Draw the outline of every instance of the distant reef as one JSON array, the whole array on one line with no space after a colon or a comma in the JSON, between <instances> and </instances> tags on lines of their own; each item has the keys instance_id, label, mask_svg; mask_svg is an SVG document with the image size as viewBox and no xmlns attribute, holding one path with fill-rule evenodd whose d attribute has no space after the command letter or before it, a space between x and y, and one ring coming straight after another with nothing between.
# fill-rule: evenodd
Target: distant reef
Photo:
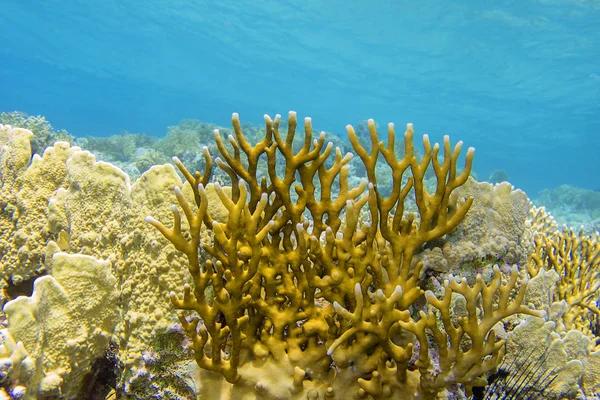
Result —
<instances>
[{"instance_id":1,"label":"distant reef","mask_svg":"<svg viewBox=\"0 0 600 400\"><path fill-rule=\"evenodd\" d=\"M542 205L553 214L558 223L573 227L578 227L582 226L584 230L591 232L600 230L600 191L586 189L569 185L561 185L551 189L543 190L534 201L537 205Z\"/></svg>"}]
</instances>

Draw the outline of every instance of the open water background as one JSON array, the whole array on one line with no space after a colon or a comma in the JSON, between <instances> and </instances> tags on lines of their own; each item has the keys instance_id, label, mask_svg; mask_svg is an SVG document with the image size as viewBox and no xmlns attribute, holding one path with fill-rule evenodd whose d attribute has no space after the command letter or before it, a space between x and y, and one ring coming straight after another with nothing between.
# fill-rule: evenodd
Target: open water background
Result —
<instances>
[{"instance_id":1,"label":"open water background","mask_svg":"<svg viewBox=\"0 0 600 400\"><path fill-rule=\"evenodd\" d=\"M475 172L484 180L494 169L505 169L512 183L532 194L564 183L595 189L600 187L600 0L445 0L399 1L315 0L290 1L258 0L217 1L147 0L60 1L0 0L0 112L17 110L46 116L55 128L66 128L71 134L106 136L125 130L163 136L167 127L187 117L229 126L231 112L239 112L244 122L262 123L262 115L297 111L300 117L312 116L315 127L344 135L344 125L375 117L382 127L392 120L401 129L406 122L414 122L418 134L428 133L437 141L444 133L477 149Z\"/></svg>"}]
</instances>

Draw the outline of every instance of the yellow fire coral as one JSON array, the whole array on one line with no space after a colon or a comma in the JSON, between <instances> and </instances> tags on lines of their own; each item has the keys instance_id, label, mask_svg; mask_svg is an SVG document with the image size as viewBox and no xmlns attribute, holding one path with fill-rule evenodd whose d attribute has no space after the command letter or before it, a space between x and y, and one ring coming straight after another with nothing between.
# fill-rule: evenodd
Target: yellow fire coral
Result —
<instances>
[{"instance_id":1,"label":"yellow fire coral","mask_svg":"<svg viewBox=\"0 0 600 400\"><path fill-rule=\"evenodd\" d=\"M413 256L425 243L440 238L455 228L468 211L473 199L452 200L451 193L468 179L475 150L467 150L465 167L460 174L456 168L462 145L460 141L453 149L447 135L441 147L423 136L424 155L419 161L415 155L412 124L408 124L404 139L404 154L400 159L393 149L396 135L393 123L388 126L388 144L379 141L373 120L368 121L371 149L365 149L351 126L346 127L351 144L365 166L368 178L355 188L348 188L350 154L342 155L338 148L331 162L332 143L325 145L324 133L314 140L310 118L304 120L304 136L300 144L295 142L296 114L289 114L287 137L279 133L280 116L273 120L266 115L266 137L254 146L245 139L236 113L232 120L234 131L227 148L217 129L214 136L222 157L214 162L232 178L231 196L215 183L216 194L230 214L223 224L212 219L205 188L211 177L212 159L205 149L206 171L192 174L175 158L176 164L194 190L195 205L188 203L180 188L174 188L180 209L173 205L174 226L170 229L150 216L146 219L187 256L195 286L185 285L182 298L171 292L172 304L181 311L180 320L190 340L198 365L204 369L220 373L232 386L232 398L398 398L434 399L442 390L459 383L468 387L482 383L482 376L496 367L502 352L502 341L497 341L491 328L503 318L516 313L536 314L522 304L526 281L517 289L517 269L503 285L500 270L488 284L479 277L474 287L454 279L446 284L444 297L439 299L419 286L423 264L412 262ZM394 190L386 197L378 191L375 167L380 155L391 170ZM432 168L438 184L432 194L424 186L426 169ZM452 312L452 300L463 296L466 311L458 319ZM200 229L204 225L214 233L213 244L201 243ZM419 213L405 213L405 202L411 193ZM284 176L277 176L277 163L284 164ZM204 263L199 254L201 246L209 257ZM267 176L259 176L266 161ZM426 303L416 306L425 293Z\"/></svg>"},{"instance_id":2,"label":"yellow fire coral","mask_svg":"<svg viewBox=\"0 0 600 400\"><path fill-rule=\"evenodd\" d=\"M535 278L541 269L557 271L559 278L553 301L565 301L570 307L570 311L563 316L566 329L579 329L585 332L589 332L590 318L600 318L600 311L598 301L598 292L600 288L600 243L597 236L586 235L582 229L577 235L572 229L565 228L561 233L549 234L541 234L536 237L535 243L536 247L530 258L527 268L530 275Z\"/></svg>"}]
</instances>

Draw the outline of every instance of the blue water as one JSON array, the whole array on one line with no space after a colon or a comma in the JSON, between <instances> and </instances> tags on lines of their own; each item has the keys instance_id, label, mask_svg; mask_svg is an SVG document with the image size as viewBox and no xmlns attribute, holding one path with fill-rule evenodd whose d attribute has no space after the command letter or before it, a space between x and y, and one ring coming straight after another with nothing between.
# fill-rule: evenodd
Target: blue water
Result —
<instances>
[{"instance_id":1,"label":"blue water","mask_svg":"<svg viewBox=\"0 0 600 400\"><path fill-rule=\"evenodd\" d=\"M415 123L417 133L429 133L438 141L443 133L477 148L475 171L481 179L500 167L508 172L512 183L534 195L537 191L565 183L595 189L600 188L600 2L593 0L545 0L485 1L479 0L393 1L313 0L291 1L258 0L214 1L144 0L62 1L0 0L0 111L18 110L46 116L56 128L64 128L76 135L109 135L124 130L164 136L167 127L186 117L227 125L232 111L238 111L245 122L261 123L263 113L275 114L295 110L302 116L312 116L315 127L343 134L345 125L373 117L383 125L389 121Z\"/></svg>"}]
</instances>

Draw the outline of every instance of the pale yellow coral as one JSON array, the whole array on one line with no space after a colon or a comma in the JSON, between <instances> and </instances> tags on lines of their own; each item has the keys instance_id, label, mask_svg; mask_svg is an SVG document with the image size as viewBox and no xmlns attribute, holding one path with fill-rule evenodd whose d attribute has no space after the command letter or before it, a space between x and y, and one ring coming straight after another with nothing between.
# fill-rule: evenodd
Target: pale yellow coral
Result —
<instances>
[{"instance_id":1,"label":"pale yellow coral","mask_svg":"<svg viewBox=\"0 0 600 400\"><path fill-rule=\"evenodd\" d=\"M135 366L151 340L156 329L166 329L176 321L166 313L168 303L164 301L172 284L185 281L187 273L179 257L164 240L144 224L139 214L156 210L157 206L169 198L172 187L182 183L172 166L157 166L150 169L131 186L128 176L119 169L108 163L96 161L94 156L88 152L81 151L72 155L66 163L69 186L65 189L59 189L49 202L49 218L54 229L69 232L69 252L87 254L110 260L123 301L122 319L115 330L120 342L120 356L127 366Z\"/></svg>"},{"instance_id":2,"label":"pale yellow coral","mask_svg":"<svg viewBox=\"0 0 600 400\"><path fill-rule=\"evenodd\" d=\"M120 361L127 367L119 383L122 388L143 363L142 356L145 351L152 350L155 333L170 329L177 324L177 318L170 310L168 295L171 287L181 285L190 278L184 259L159 233L143 222L141 215L150 213L166 218L169 214L162 204L175 201L172 191L173 186L182 186L192 202L192 189L184 185L171 165L153 167L131 186L128 176L110 164L96 161L92 154L60 142L45 151L43 157L35 156L32 160L28 142L31 135L28 131L4 127L0 130L2 181L0 227L0 245L2 249L1 278L16 287L17 282L43 274L55 275L54 265L50 260L53 254L63 251L73 254L87 254L96 258L106 260L116 281L114 287L120 296L104 305L107 309L120 311L115 318L114 341L118 344ZM28 342L26 350L34 354L43 343L36 343L23 331L14 331L15 341ZM48 371L54 369L49 359L44 359L38 367ZM31 325L31 335L46 330L43 324ZM217 220L222 220L223 210L217 207L212 210ZM63 355L71 358L70 363L76 363L78 353L68 352ZM93 303L95 292L89 290L87 302ZM210 242L210 234L204 230L203 241ZM8 317L8 323L11 327L16 317ZM22 284L22 294L26 294L27 286ZM50 376L46 385L56 381ZM61 304L52 306L60 310Z\"/></svg>"},{"instance_id":3,"label":"pale yellow coral","mask_svg":"<svg viewBox=\"0 0 600 400\"><path fill-rule=\"evenodd\" d=\"M427 270L444 273L450 271L456 274L462 269L469 273L478 267L496 264L520 264L526 262L532 244L522 240L526 230L526 221L530 205L530 201L522 190L516 189L506 181L495 185L484 182L477 182L471 176L463 185L454 192L453 196L460 198L470 197L474 198L474 203L460 225L448 235L430 246L421 254L416 257L425 263Z\"/></svg>"},{"instance_id":4,"label":"pale yellow coral","mask_svg":"<svg viewBox=\"0 0 600 400\"><path fill-rule=\"evenodd\" d=\"M0 135L0 142L4 142L1 153L0 180L2 187L0 194L0 286L5 288L9 286L17 285L26 280L33 278L44 271L44 258L47 240L55 239L48 227L46 206L49 199L57 189L67 185L65 160L80 148L70 146L65 142L58 142L44 152L42 157L36 154L32 160L29 142L32 135L29 131L22 129L10 129L4 126ZM0 297L5 297L6 293Z\"/></svg>"},{"instance_id":5,"label":"pale yellow coral","mask_svg":"<svg viewBox=\"0 0 600 400\"><path fill-rule=\"evenodd\" d=\"M95 360L102 357L112 335L117 321L118 309L106 306L116 303L119 294L115 286L116 280L112 274L109 262L95 259L88 256L58 253L51 259L53 275L39 278L35 281L33 293L30 297L20 297L7 303L3 309L10 322L8 332L12 338L18 338L31 359L35 361L35 371L24 383L28 389L26 399L47 398L51 396L75 397L82 388L84 377Z\"/></svg>"},{"instance_id":6,"label":"pale yellow coral","mask_svg":"<svg viewBox=\"0 0 600 400\"><path fill-rule=\"evenodd\" d=\"M0 125L0 176L2 187L2 202L6 201L5 197L11 193L18 177L27 167L31 158L31 149L30 140L33 136L32 132L25 129L13 128L8 125Z\"/></svg>"},{"instance_id":7,"label":"pale yellow coral","mask_svg":"<svg viewBox=\"0 0 600 400\"><path fill-rule=\"evenodd\" d=\"M525 321L515 328L507 343L507 354L503 365L515 387L519 387L520 393L538 394L544 398L552 399L575 398L590 398L600 391L600 352L595 347L594 341L578 330L563 331L559 324L553 321L546 321L542 318L532 317L526 317ZM568 312L560 303L553 303L552 310L562 309ZM550 311L550 319L554 312Z\"/></svg>"}]
</instances>

